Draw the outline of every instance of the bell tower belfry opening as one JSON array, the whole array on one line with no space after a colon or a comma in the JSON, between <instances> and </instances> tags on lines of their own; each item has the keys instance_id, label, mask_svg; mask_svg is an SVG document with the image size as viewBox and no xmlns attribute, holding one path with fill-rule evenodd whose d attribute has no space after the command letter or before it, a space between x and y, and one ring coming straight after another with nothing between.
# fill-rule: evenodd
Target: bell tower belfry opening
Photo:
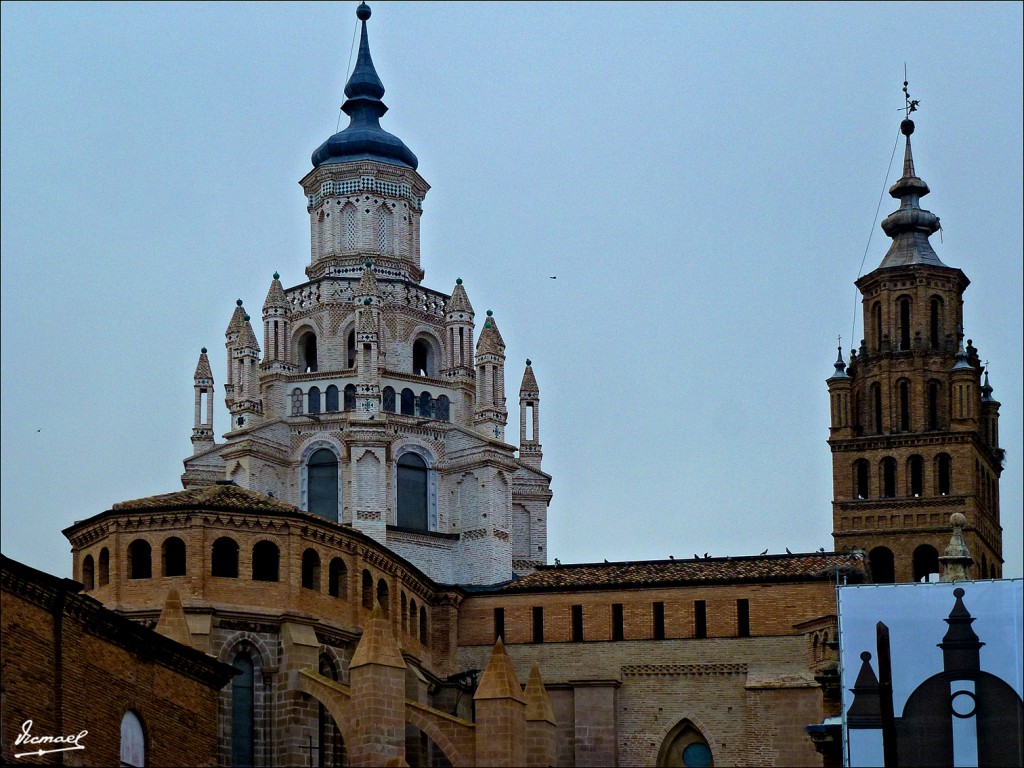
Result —
<instances>
[{"instance_id":1,"label":"bell tower belfry opening","mask_svg":"<svg viewBox=\"0 0 1024 768\"><path fill-rule=\"evenodd\" d=\"M963 295L970 281L960 269L942 263L928 238L940 229L939 218L919 204L930 188L916 173L910 142L915 126L908 115L917 105L908 99L907 116L900 125L906 146L902 176L888 191L901 205L880 224L892 243L879 266L855 282L862 296L864 337L846 365L840 348L834 375L828 379L831 411L830 445L833 457L833 534L836 551L864 549L876 583L938 580L938 556L945 545L948 515L958 511L967 517L964 536L974 561L971 578L998 578L1002 570L999 483L1004 453L998 444L998 403L993 397L987 371L972 341L964 336Z\"/></svg>"}]
</instances>

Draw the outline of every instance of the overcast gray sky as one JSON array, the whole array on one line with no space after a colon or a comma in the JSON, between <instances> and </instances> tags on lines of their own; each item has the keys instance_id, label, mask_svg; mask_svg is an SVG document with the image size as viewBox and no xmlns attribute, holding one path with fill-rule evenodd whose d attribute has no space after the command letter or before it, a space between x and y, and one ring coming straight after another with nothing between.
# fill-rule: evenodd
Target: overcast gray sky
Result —
<instances>
[{"instance_id":1,"label":"overcast gray sky","mask_svg":"<svg viewBox=\"0 0 1024 768\"><path fill-rule=\"evenodd\" d=\"M933 189L924 205L942 218L943 233L932 238L940 258L967 273L965 330L990 365L1008 460L1001 484L1006 576L1022 576L1022 4L492 4L375 2L369 31L373 57L387 90L384 124L416 153L430 190L422 222L425 284L447 292L461 276L478 313L493 308L507 343L510 424L518 424L516 395L525 358L532 358L541 390L541 437L555 495L549 515L549 556L567 562L832 548L827 388L838 334L850 348L857 278L869 235L865 272L877 266L890 243L873 220L901 118L903 66L908 65L912 97L922 100L913 143L918 172ZM2 4L2 544L4 553L55 574L70 574L69 546L59 530L125 499L177 490L192 425L192 376L200 346L209 346L218 389L215 429L225 431L223 333L238 296L257 317L274 270L294 286L309 261L308 219L299 179L310 169L310 153L336 129L355 21L354 4ZM897 206L886 194L879 219Z\"/></svg>"}]
</instances>

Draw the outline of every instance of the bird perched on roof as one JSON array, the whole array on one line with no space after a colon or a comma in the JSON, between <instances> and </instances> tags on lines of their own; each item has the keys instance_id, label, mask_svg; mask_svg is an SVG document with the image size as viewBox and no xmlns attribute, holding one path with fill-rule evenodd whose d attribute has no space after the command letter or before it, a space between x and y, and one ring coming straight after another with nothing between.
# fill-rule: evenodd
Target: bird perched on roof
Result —
<instances>
[{"instance_id":1,"label":"bird perched on roof","mask_svg":"<svg viewBox=\"0 0 1024 768\"><path fill-rule=\"evenodd\" d=\"M787 554L791 555L793 554L791 550L787 547L785 550Z\"/></svg>"},{"instance_id":2,"label":"bird perched on roof","mask_svg":"<svg viewBox=\"0 0 1024 768\"><path fill-rule=\"evenodd\" d=\"M762 556L767 554L768 553L768 549L767 548L759 554L763 555Z\"/></svg>"},{"instance_id":3,"label":"bird perched on roof","mask_svg":"<svg viewBox=\"0 0 1024 768\"><path fill-rule=\"evenodd\" d=\"M825 548L824 547L820 547L818 550L819 553L823 553L825 552Z\"/></svg>"},{"instance_id":4,"label":"bird perched on roof","mask_svg":"<svg viewBox=\"0 0 1024 768\"><path fill-rule=\"evenodd\" d=\"M708 559L709 555L706 551L703 556L705 558L703 559Z\"/></svg>"},{"instance_id":5,"label":"bird perched on roof","mask_svg":"<svg viewBox=\"0 0 1024 768\"><path fill-rule=\"evenodd\" d=\"M700 557L699 555L695 553L694 555L694 559L699 561Z\"/></svg>"},{"instance_id":6,"label":"bird perched on roof","mask_svg":"<svg viewBox=\"0 0 1024 768\"><path fill-rule=\"evenodd\" d=\"M604 560L604 563L609 563L609 561L606 557Z\"/></svg>"}]
</instances>

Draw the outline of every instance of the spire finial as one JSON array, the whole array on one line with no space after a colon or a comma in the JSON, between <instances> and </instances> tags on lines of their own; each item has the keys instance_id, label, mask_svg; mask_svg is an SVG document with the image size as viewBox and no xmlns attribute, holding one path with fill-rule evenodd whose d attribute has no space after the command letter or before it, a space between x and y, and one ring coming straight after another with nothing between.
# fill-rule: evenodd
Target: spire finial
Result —
<instances>
[{"instance_id":1,"label":"spire finial","mask_svg":"<svg viewBox=\"0 0 1024 768\"><path fill-rule=\"evenodd\" d=\"M356 10L356 15L359 20L363 22L367 21L370 17L372 12L370 7L366 2L361 2Z\"/></svg>"},{"instance_id":2,"label":"spire finial","mask_svg":"<svg viewBox=\"0 0 1024 768\"><path fill-rule=\"evenodd\" d=\"M838 350L837 359L834 364L835 372L831 378L847 378L846 367L842 352L841 335L838 338Z\"/></svg>"}]
</instances>

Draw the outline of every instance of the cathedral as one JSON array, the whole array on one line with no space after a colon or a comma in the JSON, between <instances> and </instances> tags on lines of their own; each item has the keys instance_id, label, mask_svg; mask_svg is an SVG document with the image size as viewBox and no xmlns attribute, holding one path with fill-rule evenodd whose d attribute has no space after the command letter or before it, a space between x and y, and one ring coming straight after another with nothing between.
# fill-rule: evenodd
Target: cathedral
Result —
<instances>
[{"instance_id":1,"label":"cathedral","mask_svg":"<svg viewBox=\"0 0 1024 768\"><path fill-rule=\"evenodd\" d=\"M193 454L184 459L181 491L121 502L64 530L73 554L74 589L4 562L4 606L45 606L46 611L105 611L103 642L135 651L112 666L150 665L189 684L154 686L154 672L131 673L114 693L97 686L93 711L65 713L58 727L102 733L122 728L93 753L67 754L65 764L153 764L155 754L189 765L599 766L838 765L840 758L836 586L939 579L955 513L957 559L971 579L1001 578L999 405L962 318L967 276L942 262L929 241L940 220L920 205L929 188L915 170L908 109L902 175L889 191L899 206L881 225L893 243L877 268L860 278L866 339L845 358L841 348L827 387L831 405L834 552L548 565L546 534L551 477L542 470L539 385L529 359L521 375L518 444L507 442L505 344L492 311L479 318L461 278L446 292L425 286L419 233L427 182L417 173L417 155L382 126L385 88L371 60L368 5L362 3L357 60L344 90L349 125L316 147L302 184L309 216L310 250L305 282L287 288L274 273L261 310L262 330L239 298L227 324L222 385L231 421L220 439L212 419L217 377L205 347L194 372ZM9 729L31 715L31 702L5 697L3 758L9 760ZM194 720L188 740L166 716L187 688ZM145 655L144 627L157 647L179 651ZM61 675L40 693L61 702Z\"/></svg>"}]
</instances>

